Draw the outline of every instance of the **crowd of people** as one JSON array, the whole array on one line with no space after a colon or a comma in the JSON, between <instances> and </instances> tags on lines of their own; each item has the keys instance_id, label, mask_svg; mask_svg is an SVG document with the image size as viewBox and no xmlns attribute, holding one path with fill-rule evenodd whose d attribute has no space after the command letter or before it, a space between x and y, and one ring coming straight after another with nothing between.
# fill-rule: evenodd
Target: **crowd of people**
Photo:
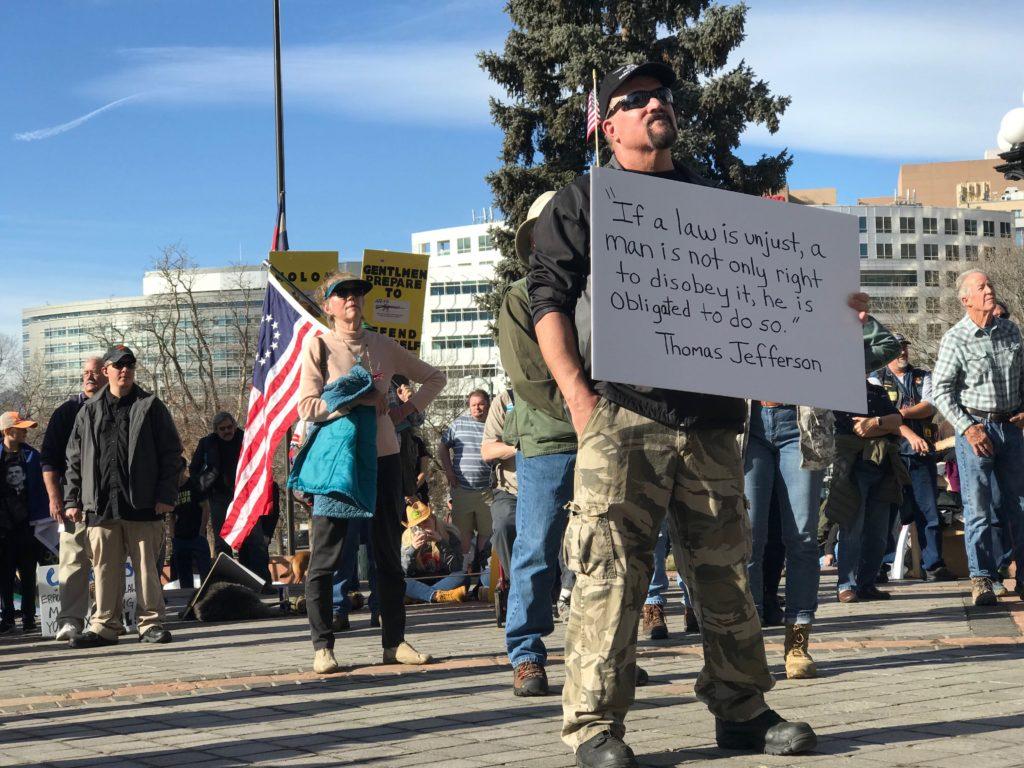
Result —
<instances>
[{"instance_id":1,"label":"crowd of people","mask_svg":"<svg viewBox=\"0 0 1024 768\"><path fill-rule=\"evenodd\" d=\"M961 274L956 287L966 315L943 336L934 372L911 364L912 345L868 315L868 296L854 293L848 303L862 324L867 411L860 413L596 381L589 370L589 293L589 183L584 177L536 199L514 240L529 276L510 285L497 318L498 344L509 387L495 394L476 389L435 446L436 460L447 481L448 499L430 498L428 477L433 460L422 434L423 413L447 383L442 372L363 324L363 300L371 284L350 272L325 277L320 297L333 328L303 344L298 415L310 425L287 486L311 499L310 549L304 588L316 673L336 672L335 635L348 629L353 594L360 597L357 552L368 546L371 623L381 627L382 658L386 663L427 664L433 659L406 638L406 605L411 602L462 602L494 583L507 606L504 631L515 696L549 695L546 640L558 615L566 621L562 736L581 766L634 766L636 757L625 742L625 718L644 673L636 665L636 638L665 639L669 555L673 558L684 600L684 632L700 633L705 661L694 690L715 717L716 741L723 748L789 755L813 749L817 739L809 723L785 721L764 699L772 686L761 626L785 625L784 662L788 679L816 676L810 641L823 565L837 567L837 602L890 600L894 593L882 589L900 523L916 527L925 579L956 579L945 561L937 496L939 459L961 494L972 599L977 606L995 603L1010 564L1019 565L1024 538L1024 367L1020 331L997 304L992 281L979 269ZM34 423L14 413L3 414L3 631L12 624L11 586L16 568L25 584L26 506L45 503L60 524L61 617L58 637L79 648L118 642L124 561L129 556L140 574L138 629L142 642L169 642L158 575L160 518L173 513L175 567L184 584L210 567L205 522L218 534L230 499L242 433L231 414L217 414L186 470L178 435L166 406L134 382L135 356L121 345L84 365L81 394L61 406L50 421L40 456L24 442ZM705 183L669 153L676 136L671 69L651 62L620 67L606 77L598 94L602 130L614 154L611 167L692 184ZM237 555L252 571L264 576L268 563L265 531L257 529ZM95 610L86 624L88 565L96 573ZM491 546L501 573L483 577Z\"/></svg>"}]
</instances>

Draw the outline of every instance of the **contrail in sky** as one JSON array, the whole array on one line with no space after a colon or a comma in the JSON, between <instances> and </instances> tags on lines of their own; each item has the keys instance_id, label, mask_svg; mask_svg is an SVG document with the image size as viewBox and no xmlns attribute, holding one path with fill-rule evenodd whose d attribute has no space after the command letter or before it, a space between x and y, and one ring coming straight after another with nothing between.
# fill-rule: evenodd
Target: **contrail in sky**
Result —
<instances>
[{"instance_id":1,"label":"contrail in sky","mask_svg":"<svg viewBox=\"0 0 1024 768\"><path fill-rule=\"evenodd\" d=\"M104 112L119 106L124 103L137 98L144 94L134 94L114 101L84 115L62 124L42 129L14 134L13 138L18 141L34 141L52 137L74 129Z\"/></svg>"}]
</instances>

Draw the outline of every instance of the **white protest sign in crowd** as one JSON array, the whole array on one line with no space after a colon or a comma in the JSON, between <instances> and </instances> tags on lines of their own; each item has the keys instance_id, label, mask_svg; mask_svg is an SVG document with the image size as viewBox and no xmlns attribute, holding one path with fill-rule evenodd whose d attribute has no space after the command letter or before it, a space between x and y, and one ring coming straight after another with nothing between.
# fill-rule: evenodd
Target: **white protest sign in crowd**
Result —
<instances>
[{"instance_id":1,"label":"white protest sign in crowd","mask_svg":"<svg viewBox=\"0 0 1024 768\"><path fill-rule=\"evenodd\" d=\"M51 565L37 566L37 590L40 613L40 625L42 638L53 638L58 630L58 617L60 612L59 583L57 566ZM136 588L135 573L130 558L125 562L124 621L126 629L131 630L135 629L136 609ZM92 613L92 601L91 599L88 614ZM90 585L94 581L90 571Z\"/></svg>"},{"instance_id":2,"label":"white protest sign in crowd","mask_svg":"<svg viewBox=\"0 0 1024 768\"><path fill-rule=\"evenodd\" d=\"M858 231L854 216L616 170L595 168L591 177L591 213L593 378L636 385L718 394L862 412L866 406L862 329L846 299L859 289Z\"/></svg>"}]
</instances>

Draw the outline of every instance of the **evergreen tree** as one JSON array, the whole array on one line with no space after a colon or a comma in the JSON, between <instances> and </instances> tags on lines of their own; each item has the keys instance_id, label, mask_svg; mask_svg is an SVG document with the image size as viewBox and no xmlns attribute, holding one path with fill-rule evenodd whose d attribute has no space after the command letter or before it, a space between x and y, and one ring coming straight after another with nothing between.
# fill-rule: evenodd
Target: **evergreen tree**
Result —
<instances>
[{"instance_id":1,"label":"evergreen tree","mask_svg":"<svg viewBox=\"0 0 1024 768\"><path fill-rule=\"evenodd\" d=\"M585 140L587 94L592 86L592 69L597 71L598 81L611 70L626 63L654 60L668 64L678 76L673 92L679 135L672 155L727 189L759 195L782 187L792 159L787 150L775 155L763 155L755 164L746 164L735 155L742 131L748 123L764 124L774 134L790 98L771 95L769 88L744 61L724 72L729 54L743 41L746 5L720 6L707 0L508 0L505 8L513 24L502 53L483 52L478 55L482 68L506 91L508 101L490 100L492 118L505 134L501 153L502 167L487 176L496 204L504 214L507 229L494 229L495 242L503 255L496 268L495 290L478 300L496 314L509 283L523 276L526 266L516 257L513 236L533 200L545 190L562 188L593 163L594 142ZM602 138L602 165L611 155Z\"/></svg>"}]
</instances>

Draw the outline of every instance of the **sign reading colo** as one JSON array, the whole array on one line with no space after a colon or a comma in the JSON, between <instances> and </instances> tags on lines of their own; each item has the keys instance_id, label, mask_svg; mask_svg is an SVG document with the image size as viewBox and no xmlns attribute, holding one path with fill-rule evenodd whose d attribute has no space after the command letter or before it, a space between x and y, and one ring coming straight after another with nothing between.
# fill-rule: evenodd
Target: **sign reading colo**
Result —
<instances>
[{"instance_id":1,"label":"sign reading colo","mask_svg":"<svg viewBox=\"0 0 1024 768\"><path fill-rule=\"evenodd\" d=\"M374 286L366 297L364 305L365 322L374 331L393 338L407 350L418 353L420 349L427 282L428 255L374 250L364 250L362 277Z\"/></svg>"},{"instance_id":2,"label":"sign reading colo","mask_svg":"<svg viewBox=\"0 0 1024 768\"><path fill-rule=\"evenodd\" d=\"M596 168L591 172L592 320L593 376L597 380L806 405L863 413L865 406L862 329L846 303L848 295L858 290L859 270L857 218L850 215L610 169Z\"/></svg>"},{"instance_id":3,"label":"sign reading colo","mask_svg":"<svg viewBox=\"0 0 1024 768\"><path fill-rule=\"evenodd\" d=\"M338 251L270 251L270 261L273 266L282 273L297 287L304 292L311 293L319 287L325 275L338 269Z\"/></svg>"}]
</instances>

